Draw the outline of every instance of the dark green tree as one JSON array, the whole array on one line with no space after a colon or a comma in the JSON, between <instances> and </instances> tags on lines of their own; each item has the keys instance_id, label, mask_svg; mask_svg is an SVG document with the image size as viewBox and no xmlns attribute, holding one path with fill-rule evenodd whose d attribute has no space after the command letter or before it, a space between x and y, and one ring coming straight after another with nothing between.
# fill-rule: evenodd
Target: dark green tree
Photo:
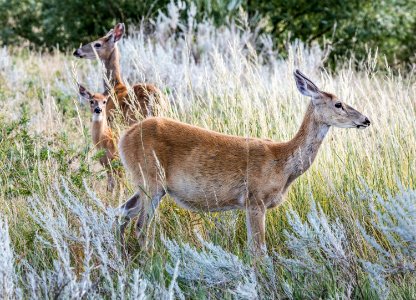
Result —
<instances>
[{"instance_id":1,"label":"dark green tree","mask_svg":"<svg viewBox=\"0 0 416 300\"><path fill-rule=\"evenodd\" d=\"M18 44L24 41L29 42L31 46L50 48L58 46L62 49L72 48L104 34L105 30L109 30L118 22L123 22L127 25L132 24L137 24L156 13L158 9L165 8L169 0L132 0L110 1L78 0L41 0L37 1L31 0L0 0L0 35L2 44Z\"/></svg>"},{"instance_id":2,"label":"dark green tree","mask_svg":"<svg viewBox=\"0 0 416 300\"><path fill-rule=\"evenodd\" d=\"M288 39L292 40L297 39L301 40L308 44L316 41L322 45L326 42L332 44L333 49L330 57L333 63L336 57L353 55L359 62L367 56L368 49L378 49L381 54L386 56L389 62L394 65L414 63L414 55L416 19L416 0L355 0L351 1L345 0L322 0L318 1L298 0L283 0L255 1L247 0L246 8L252 16L256 11L269 20L269 30L276 40L276 45L282 49Z\"/></svg>"},{"instance_id":3,"label":"dark green tree","mask_svg":"<svg viewBox=\"0 0 416 300\"><path fill-rule=\"evenodd\" d=\"M197 7L197 19L212 18L217 26L237 16L240 7L247 11L253 26L261 18L268 20L264 31L271 34L280 53L284 56L286 41L298 39L308 44L316 42L321 45L331 44L333 49L329 61L333 63L340 57L354 57L358 62L364 60L369 49L378 49L380 54L385 55L389 63L394 66L408 66L415 62L414 50L416 46L416 0L254 0L186 0L188 5L192 1ZM71 49L102 35L117 22L124 22L127 26L138 23L150 17L154 17L159 9L165 10L170 0L131 0L109 1L81 0L0 0L0 37L2 45L27 44L33 47L51 49L58 46L62 50ZM181 17L186 18L186 12Z\"/></svg>"}]
</instances>

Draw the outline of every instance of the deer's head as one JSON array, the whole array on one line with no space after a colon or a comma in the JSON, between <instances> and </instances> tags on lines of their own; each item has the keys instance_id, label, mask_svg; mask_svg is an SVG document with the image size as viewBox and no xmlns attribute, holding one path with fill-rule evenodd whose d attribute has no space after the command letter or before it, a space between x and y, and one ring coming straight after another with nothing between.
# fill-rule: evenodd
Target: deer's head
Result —
<instances>
[{"instance_id":1,"label":"deer's head","mask_svg":"<svg viewBox=\"0 0 416 300\"><path fill-rule=\"evenodd\" d=\"M332 126L343 128L357 128L362 129L368 127L371 123L368 118L353 108L342 101L335 95L321 91L314 83L298 70L294 71L294 76L297 87L301 94L310 97L314 108L315 118L320 122Z\"/></svg>"},{"instance_id":2,"label":"deer's head","mask_svg":"<svg viewBox=\"0 0 416 300\"><path fill-rule=\"evenodd\" d=\"M93 121L100 121L105 120L106 116L106 107L108 99L108 96L102 95L104 94L96 93L94 94L89 92L86 88L79 84L78 83L79 89L79 93L83 100L89 104L91 112L93 116Z\"/></svg>"},{"instance_id":3,"label":"deer's head","mask_svg":"<svg viewBox=\"0 0 416 300\"><path fill-rule=\"evenodd\" d=\"M109 58L113 51L116 46L117 41L121 39L125 31L125 27L123 23L118 23L114 28L109 31L106 35L94 41L82 46L76 50L75 50L73 54L75 57L87 59L96 59L97 55L101 60L105 60Z\"/></svg>"}]
</instances>

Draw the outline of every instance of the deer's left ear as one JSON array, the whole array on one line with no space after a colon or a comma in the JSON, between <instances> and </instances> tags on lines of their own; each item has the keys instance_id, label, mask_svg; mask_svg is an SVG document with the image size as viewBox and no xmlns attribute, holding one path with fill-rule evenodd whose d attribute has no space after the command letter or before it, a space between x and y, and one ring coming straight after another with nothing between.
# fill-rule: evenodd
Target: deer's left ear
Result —
<instances>
[{"instance_id":1,"label":"deer's left ear","mask_svg":"<svg viewBox=\"0 0 416 300\"><path fill-rule=\"evenodd\" d=\"M119 23L114 27L113 32L113 41L116 42L120 40L124 34L125 32L125 27L124 23Z\"/></svg>"},{"instance_id":2,"label":"deer's left ear","mask_svg":"<svg viewBox=\"0 0 416 300\"><path fill-rule=\"evenodd\" d=\"M87 100L91 100L92 98L92 94L84 87L80 84L78 84L79 90L79 94L83 99Z\"/></svg>"},{"instance_id":3,"label":"deer's left ear","mask_svg":"<svg viewBox=\"0 0 416 300\"><path fill-rule=\"evenodd\" d=\"M321 92L317 86L301 72L297 69L294 73L294 78L298 89L300 93L304 95L312 98L312 102L313 101L320 98Z\"/></svg>"}]
</instances>

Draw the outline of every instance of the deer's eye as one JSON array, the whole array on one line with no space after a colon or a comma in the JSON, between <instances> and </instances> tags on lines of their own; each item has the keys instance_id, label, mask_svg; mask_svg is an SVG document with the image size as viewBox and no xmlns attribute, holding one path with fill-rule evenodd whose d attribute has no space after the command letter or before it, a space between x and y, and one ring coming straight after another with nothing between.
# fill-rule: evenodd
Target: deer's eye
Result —
<instances>
[{"instance_id":1,"label":"deer's eye","mask_svg":"<svg viewBox=\"0 0 416 300\"><path fill-rule=\"evenodd\" d=\"M108 101L103 101L104 106L107 102Z\"/></svg>"},{"instance_id":2,"label":"deer's eye","mask_svg":"<svg viewBox=\"0 0 416 300\"><path fill-rule=\"evenodd\" d=\"M100 48L101 46L101 44L99 43L95 43L94 46L96 48Z\"/></svg>"},{"instance_id":3,"label":"deer's eye","mask_svg":"<svg viewBox=\"0 0 416 300\"><path fill-rule=\"evenodd\" d=\"M93 99L92 101L91 99L90 104L93 105L94 103Z\"/></svg>"},{"instance_id":4,"label":"deer's eye","mask_svg":"<svg viewBox=\"0 0 416 300\"><path fill-rule=\"evenodd\" d=\"M342 108L342 104L343 103L339 102L335 104L335 107L338 108Z\"/></svg>"}]
</instances>

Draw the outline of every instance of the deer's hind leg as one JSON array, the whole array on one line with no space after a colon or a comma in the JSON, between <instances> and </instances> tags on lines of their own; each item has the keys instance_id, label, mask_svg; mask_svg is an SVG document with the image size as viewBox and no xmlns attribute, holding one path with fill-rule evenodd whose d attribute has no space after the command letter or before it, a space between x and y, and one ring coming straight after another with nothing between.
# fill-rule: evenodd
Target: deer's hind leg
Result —
<instances>
[{"instance_id":1,"label":"deer's hind leg","mask_svg":"<svg viewBox=\"0 0 416 300\"><path fill-rule=\"evenodd\" d=\"M151 197L150 201L146 201L136 223L135 233L138 240L142 247L147 249L148 245L148 238L149 232L148 234L150 224L155 214L156 210L165 194L164 190L154 193Z\"/></svg>"},{"instance_id":2,"label":"deer's hind leg","mask_svg":"<svg viewBox=\"0 0 416 300\"><path fill-rule=\"evenodd\" d=\"M135 232L141 246L146 248L147 237L147 233L149 225L162 198L166 193L163 191L151 193L154 195L152 196L147 196L143 191L138 191L128 200L124 204L119 207L120 219L120 224L119 228L121 240L124 246L124 235L125 229L132 218L138 216Z\"/></svg>"},{"instance_id":3,"label":"deer's hind leg","mask_svg":"<svg viewBox=\"0 0 416 300\"><path fill-rule=\"evenodd\" d=\"M118 208L119 212L119 232L122 245L124 246L124 235L125 229L130 221L131 219L140 214L140 213L143 209L143 204L141 199L141 193L137 192L123 204Z\"/></svg>"}]
</instances>

